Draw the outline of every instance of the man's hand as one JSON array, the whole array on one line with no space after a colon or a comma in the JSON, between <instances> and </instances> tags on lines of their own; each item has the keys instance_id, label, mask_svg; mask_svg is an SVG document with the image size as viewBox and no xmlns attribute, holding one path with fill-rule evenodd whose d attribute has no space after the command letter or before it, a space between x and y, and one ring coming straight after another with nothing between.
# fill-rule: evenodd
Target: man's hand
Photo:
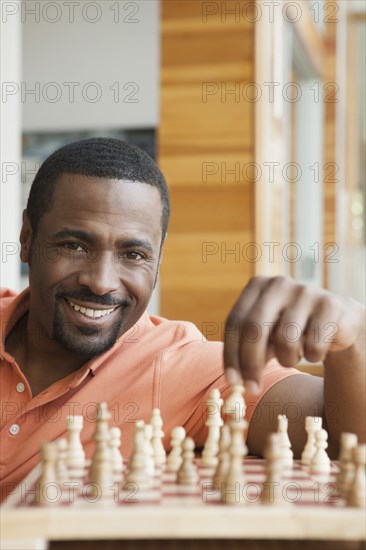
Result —
<instances>
[{"instance_id":1,"label":"man's hand","mask_svg":"<svg viewBox=\"0 0 366 550\"><path fill-rule=\"evenodd\" d=\"M324 362L327 358L352 347L364 332L365 308L353 299L333 294L325 290L303 285L290 278L284 277L253 277L245 288L228 316L225 333L224 361L228 382L233 384L239 376L244 379L248 391L254 394L260 391L263 368L270 358L276 357L284 367L294 367L302 357L312 362Z\"/></svg>"}]
</instances>

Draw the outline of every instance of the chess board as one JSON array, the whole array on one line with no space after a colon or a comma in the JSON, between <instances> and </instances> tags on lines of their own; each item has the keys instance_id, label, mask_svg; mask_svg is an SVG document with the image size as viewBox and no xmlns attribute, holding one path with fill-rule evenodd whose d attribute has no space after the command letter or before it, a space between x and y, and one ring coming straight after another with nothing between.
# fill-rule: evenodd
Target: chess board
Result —
<instances>
[{"instance_id":1,"label":"chess board","mask_svg":"<svg viewBox=\"0 0 366 550\"><path fill-rule=\"evenodd\" d=\"M300 462L295 461L293 468L284 474L282 488L284 505L260 505L260 496L265 480L264 460L247 457L244 462L245 484L237 487L239 505L229 505L221 502L219 486L212 483L212 471L203 467L199 459L195 460L201 477L198 486L185 486L176 484L172 473L164 469L156 475L150 488L141 490L134 483L125 490L122 484L115 483L112 498L102 499L92 496L86 474L85 480L73 481L70 490L51 493L50 498L55 500L54 504L47 506L36 506L34 489L40 474L40 467L35 468L3 505L1 516L1 534L6 539L38 537L50 540L162 539L217 539L330 540L361 541L365 539L365 510L345 507L345 503L338 493L335 479L338 468L337 463L333 462L330 475L323 479L312 477Z\"/></svg>"}]
</instances>

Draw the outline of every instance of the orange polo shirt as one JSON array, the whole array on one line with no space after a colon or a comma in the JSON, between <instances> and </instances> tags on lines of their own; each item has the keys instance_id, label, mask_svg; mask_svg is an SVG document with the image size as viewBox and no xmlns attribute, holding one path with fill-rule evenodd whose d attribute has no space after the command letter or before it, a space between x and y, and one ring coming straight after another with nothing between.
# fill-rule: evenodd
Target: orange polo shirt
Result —
<instances>
[{"instance_id":1,"label":"orange polo shirt","mask_svg":"<svg viewBox=\"0 0 366 550\"><path fill-rule=\"evenodd\" d=\"M135 326L120 338L110 350L87 363L77 371L58 381L33 398L27 379L12 356L5 351L5 339L16 323L29 309L29 289L17 296L9 290L1 291L0 310L1 314L0 341L1 364L0 370L1 422L0 460L1 494L2 498L16 486L39 461L40 443L67 436L67 415L84 415L82 441L87 457L91 457L94 446L93 434L95 427L94 417L97 403L104 400L108 403L111 414L111 425L119 426L122 431L122 453L127 457L131 452L134 424L139 418L148 423L153 408L159 407L164 421L165 445L169 449L170 430L175 426L182 425L198 445L203 445L206 436L205 419L205 398L212 387L218 387L225 398L229 391L223 372L223 344L219 342L208 342L192 323L177 321L171 321L144 313ZM247 416L249 421L262 395L274 384L286 377L299 372L294 369L284 369L273 360L265 367L263 393L255 398L247 395Z\"/></svg>"}]
</instances>

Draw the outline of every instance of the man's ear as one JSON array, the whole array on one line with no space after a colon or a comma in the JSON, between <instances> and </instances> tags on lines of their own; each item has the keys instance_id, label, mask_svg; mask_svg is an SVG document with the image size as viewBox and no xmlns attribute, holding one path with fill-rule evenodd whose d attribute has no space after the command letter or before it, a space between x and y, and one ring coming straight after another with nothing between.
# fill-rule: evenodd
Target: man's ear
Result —
<instances>
[{"instance_id":1,"label":"man's ear","mask_svg":"<svg viewBox=\"0 0 366 550\"><path fill-rule=\"evenodd\" d=\"M29 263L30 258L31 244L33 235L30 222L28 216L26 208L23 212L22 221L22 226L20 234L20 246L21 244L20 255L21 261L24 263Z\"/></svg>"}]
</instances>

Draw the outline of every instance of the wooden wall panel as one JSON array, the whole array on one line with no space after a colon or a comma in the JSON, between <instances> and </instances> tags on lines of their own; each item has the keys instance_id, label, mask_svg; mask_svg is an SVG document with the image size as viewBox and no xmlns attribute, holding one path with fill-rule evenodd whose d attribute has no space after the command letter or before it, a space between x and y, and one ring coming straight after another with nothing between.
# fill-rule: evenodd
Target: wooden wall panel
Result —
<instances>
[{"instance_id":1,"label":"wooden wall panel","mask_svg":"<svg viewBox=\"0 0 366 550\"><path fill-rule=\"evenodd\" d=\"M204 13L206 2L198 0L172 1L162 0L162 51L161 122L159 130L159 163L167 179L171 191L172 213L161 272L161 313L166 317L194 321L203 331L208 321L213 326L222 327L228 312L242 288L254 272L253 263L245 258L254 251L245 249L246 243L252 242L254 233L254 188L251 164L254 160L254 103L246 100L251 89L247 88L254 80L254 25L244 18L228 17L223 23L220 3L215 4L219 11L205 20ZM250 13L253 3L249 1L225 2L226 10L240 8L240 13ZM211 334L208 338L221 339L221 334Z\"/></svg>"},{"instance_id":2,"label":"wooden wall panel","mask_svg":"<svg viewBox=\"0 0 366 550\"><path fill-rule=\"evenodd\" d=\"M186 189L184 186L173 187L171 193L173 204L172 218L168 234L200 232L204 233L211 232L215 233L226 232L239 232L243 230L245 225L250 228L253 224L252 198L250 185L237 186L228 184L221 186L206 184Z\"/></svg>"},{"instance_id":3,"label":"wooden wall panel","mask_svg":"<svg viewBox=\"0 0 366 550\"><path fill-rule=\"evenodd\" d=\"M336 210L336 186L333 178L329 170L324 170L323 186L324 192L324 230L323 235L324 243L331 243L336 241L336 220L335 216ZM324 140L324 166L328 165L332 171L336 161L336 111L337 103L332 101L325 100L325 117ZM336 82L336 50L337 22L326 22L326 29L325 48L326 52L324 77L324 81L332 83ZM324 287L329 287L329 266L332 265L324 261L323 266ZM337 5L336 1L327 3Z\"/></svg>"},{"instance_id":4,"label":"wooden wall panel","mask_svg":"<svg viewBox=\"0 0 366 550\"><path fill-rule=\"evenodd\" d=\"M274 31L282 36L283 20L267 26L263 18L255 24L251 22L255 3L249 0L206 3L202 0L162 0L161 124L159 130L159 163L168 180L172 201L172 215L161 273L161 314L168 317L191 320L201 328L207 319L221 327L234 300L251 276L258 273L281 274L282 264L259 261L249 261L245 247L248 242L282 241L282 181L270 182L254 181L252 166L270 159L286 162L288 151L284 149L284 135L281 116L276 118L271 103L266 109L263 101L258 103L249 100L250 84L277 80L274 71L276 56L285 55L275 47ZM304 16L294 25L309 59L321 74L327 57L326 81L335 82L334 64L335 28L327 27L326 44L314 25L307 2L300 0ZM334 241L334 186L325 182L324 242ZM334 161L334 104L326 104L325 137L325 162ZM206 242L218 246L218 252L202 260L202 248ZM239 256L221 253L239 246ZM203 17L208 4L216 13Z\"/></svg>"}]
</instances>

